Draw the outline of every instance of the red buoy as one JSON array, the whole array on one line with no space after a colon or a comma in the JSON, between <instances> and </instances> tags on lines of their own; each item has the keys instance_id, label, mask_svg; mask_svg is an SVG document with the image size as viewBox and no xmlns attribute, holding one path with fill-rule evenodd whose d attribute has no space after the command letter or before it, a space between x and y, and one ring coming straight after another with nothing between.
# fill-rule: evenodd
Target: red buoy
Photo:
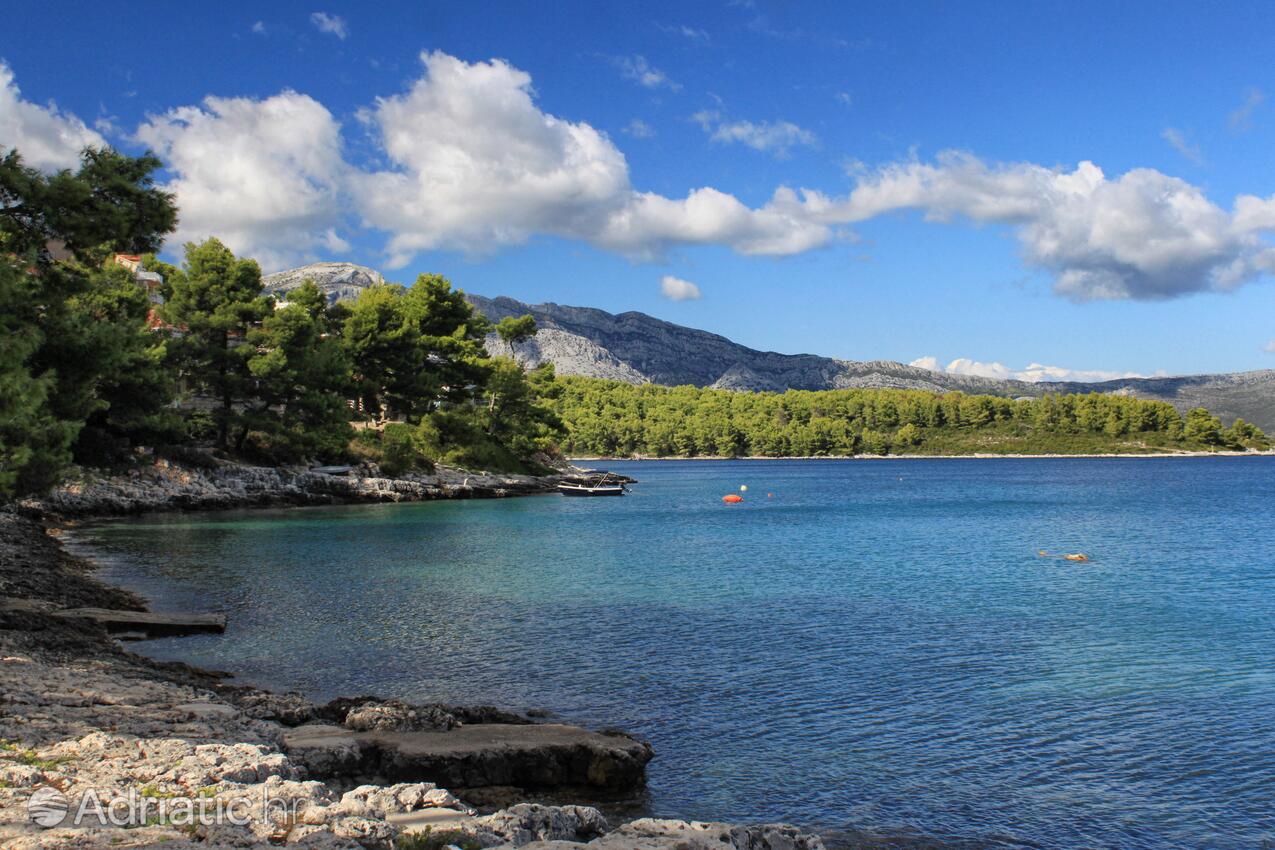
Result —
<instances>
[{"instance_id":1,"label":"red buoy","mask_svg":"<svg viewBox=\"0 0 1275 850\"><path fill-rule=\"evenodd\" d=\"M723 503L732 504L743 502L743 497L736 494L729 494L722 497Z\"/></svg>"}]
</instances>

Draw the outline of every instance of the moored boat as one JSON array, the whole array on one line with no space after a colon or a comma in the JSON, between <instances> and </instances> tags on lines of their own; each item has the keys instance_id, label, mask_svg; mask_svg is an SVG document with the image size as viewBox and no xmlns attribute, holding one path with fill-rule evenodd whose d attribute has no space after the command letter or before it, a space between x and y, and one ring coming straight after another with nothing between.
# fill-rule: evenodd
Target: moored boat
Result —
<instances>
[{"instance_id":1,"label":"moored boat","mask_svg":"<svg viewBox=\"0 0 1275 850\"><path fill-rule=\"evenodd\" d=\"M600 477L578 481L565 481L558 484L558 491L566 496L620 496L628 492L624 482L613 478L610 472Z\"/></svg>"}]
</instances>

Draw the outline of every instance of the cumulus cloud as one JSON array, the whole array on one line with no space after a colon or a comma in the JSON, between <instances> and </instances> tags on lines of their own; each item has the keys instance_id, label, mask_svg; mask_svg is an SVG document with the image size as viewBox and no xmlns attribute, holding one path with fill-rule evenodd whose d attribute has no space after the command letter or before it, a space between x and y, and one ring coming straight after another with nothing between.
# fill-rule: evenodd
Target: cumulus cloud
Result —
<instances>
[{"instance_id":1,"label":"cumulus cloud","mask_svg":"<svg viewBox=\"0 0 1275 850\"><path fill-rule=\"evenodd\" d=\"M639 84L644 87L653 89L667 88L673 91L678 91L682 88L680 84L669 78L662 70L652 67L642 55L612 57L612 61L619 70L622 76Z\"/></svg>"},{"instance_id":2,"label":"cumulus cloud","mask_svg":"<svg viewBox=\"0 0 1275 850\"><path fill-rule=\"evenodd\" d=\"M347 22L341 16L317 10L310 15L311 24L322 33L332 35L344 41L348 35Z\"/></svg>"},{"instance_id":3,"label":"cumulus cloud","mask_svg":"<svg viewBox=\"0 0 1275 850\"><path fill-rule=\"evenodd\" d=\"M1242 131L1250 129L1252 125L1252 117L1254 113L1266 100L1266 95L1260 88L1252 87L1245 91L1244 99L1240 106L1228 115L1228 125L1232 131Z\"/></svg>"},{"instance_id":4,"label":"cumulus cloud","mask_svg":"<svg viewBox=\"0 0 1275 850\"><path fill-rule=\"evenodd\" d=\"M207 97L201 106L180 107L151 118L137 130L137 139L157 151L167 162L173 178L164 188L175 193L180 213L179 228L169 245L216 236L237 253L256 257L267 270L318 256L320 251L348 251L348 245L338 234L342 182L347 168L341 157L340 126L324 106L306 95L289 91L264 99Z\"/></svg>"},{"instance_id":5,"label":"cumulus cloud","mask_svg":"<svg viewBox=\"0 0 1275 850\"><path fill-rule=\"evenodd\" d=\"M645 121L635 118L624 128L623 132L635 138L652 138L656 133L653 127Z\"/></svg>"},{"instance_id":6,"label":"cumulus cloud","mask_svg":"<svg viewBox=\"0 0 1275 850\"><path fill-rule=\"evenodd\" d=\"M968 153L945 152L933 163L907 161L860 173L853 192L841 199L810 198L808 208L822 207L819 220L843 223L864 221L895 210L921 209L929 220L945 221L960 217L976 222L1012 225L1028 263L1052 274L1056 292L1074 300L1111 299L1163 300L1201 291L1230 291L1275 266L1275 254L1255 233L1275 222L1275 199L1240 198L1234 216L1210 202L1198 187L1152 169L1135 169L1111 180L1094 163L1082 162L1071 172L1023 162L990 166Z\"/></svg>"},{"instance_id":7,"label":"cumulus cloud","mask_svg":"<svg viewBox=\"0 0 1275 850\"><path fill-rule=\"evenodd\" d=\"M1205 159L1198 145L1191 143L1183 132L1175 128L1170 127L1164 129L1161 134L1162 138L1181 155L1189 161L1196 165L1205 165Z\"/></svg>"},{"instance_id":8,"label":"cumulus cloud","mask_svg":"<svg viewBox=\"0 0 1275 850\"><path fill-rule=\"evenodd\" d=\"M1263 351L1267 353L1275 353L1275 339L1270 339L1263 347Z\"/></svg>"},{"instance_id":9,"label":"cumulus cloud","mask_svg":"<svg viewBox=\"0 0 1275 850\"><path fill-rule=\"evenodd\" d=\"M805 209L805 197L781 187L767 205L753 210L732 196L708 187L693 190L682 200L637 191L631 186L626 159L607 136L585 122L572 122L544 112L535 104L529 75L503 61L469 63L440 52L422 54L425 72L404 94L379 99L362 117L378 134L392 169L358 175L354 182L357 203L367 224L390 233L387 249L391 266L402 266L419 250L458 249L477 254L524 242L537 233L575 238L639 259L657 258L670 246L680 244L724 244L746 254L789 254L821 245L832 236L829 225L811 220Z\"/></svg>"},{"instance_id":10,"label":"cumulus cloud","mask_svg":"<svg viewBox=\"0 0 1275 850\"><path fill-rule=\"evenodd\" d=\"M794 147L799 145L814 146L818 142L814 134L789 121L763 122L737 121L731 122L723 121L720 112L705 110L692 114L692 120L699 124L709 134L712 141L725 144L738 143L759 151L772 153L780 158L786 158Z\"/></svg>"},{"instance_id":11,"label":"cumulus cloud","mask_svg":"<svg viewBox=\"0 0 1275 850\"><path fill-rule=\"evenodd\" d=\"M28 166L47 171L77 167L83 148L90 146L105 146L106 142L101 135L88 127L78 117L63 112L52 102L42 106L22 99L14 74L7 64L0 62L0 156L16 147Z\"/></svg>"},{"instance_id":12,"label":"cumulus cloud","mask_svg":"<svg viewBox=\"0 0 1275 850\"><path fill-rule=\"evenodd\" d=\"M839 195L780 185L763 205L753 207L712 186L692 187L680 198L635 189L624 154L606 134L587 123L552 115L538 107L530 75L501 60L470 63L438 52L422 54L423 73L405 92L380 99L359 114L379 145L382 165L358 169L342 158L341 128L323 104L291 90L263 100L215 97L147 119L135 136L166 159L181 209L180 240L218 235L239 252L257 254L268 267L341 249L344 215L354 215L385 235L388 264L400 267L419 251L444 249L483 254L542 235L579 240L636 260L658 259L677 246L716 245L747 255L786 256L825 246L852 226L892 212L917 210L929 220L1004 225L1018 238L1025 262L1053 278L1055 292L1074 300L1105 299L1162 300L1205 291L1226 292L1275 270L1275 250L1266 241L1275 230L1275 197L1240 196L1229 211L1210 201L1199 187L1152 169L1136 169L1111 178L1090 161L1067 169L1028 163L987 163L966 152L946 152L929 162L911 159L874 168L852 166L850 191ZM81 146L104 141L76 117L22 100L8 68L0 64L0 145L17 145L32 164L48 168L73 164ZM712 136L773 151L814 140L799 128L725 121L714 112L696 116ZM628 132L640 135L645 125L631 124Z\"/></svg>"},{"instance_id":13,"label":"cumulus cloud","mask_svg":"<svg viewBox=\"0 0 1275 850\"><path fill-rule=\"evenodd\" d=\"M695 283L670 275L666 275L661 278L660 288L663 295L670 300L676 301L697 300L701 298L701 291Z\"/></svg>"},{"instance_id":14,"label":"cumulus cloud","mask_svg":"<svg viewBox=\"0 0 1275 850\"><path fill-rule=\"evenodd\" d=\"M1015 380L1027 382L1096 382L1130 378L1147 377L1138 373L1101 370L1080 370L1042 364L1033 362L1023 369L1012 369L999 362L982 362L966 358L958 358L943 366L935 356L925 356L912 361L910 365L936 372L981 377L1002 380Z\"/></svg>"}]
</instances>

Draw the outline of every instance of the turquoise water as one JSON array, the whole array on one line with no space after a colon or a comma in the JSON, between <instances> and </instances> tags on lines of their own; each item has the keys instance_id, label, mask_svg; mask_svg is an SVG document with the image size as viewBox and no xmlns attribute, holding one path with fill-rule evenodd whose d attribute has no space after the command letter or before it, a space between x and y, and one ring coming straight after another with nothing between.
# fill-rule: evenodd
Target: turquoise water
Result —
<instances>
[{"instance_id":1,"label":"turquoise water","mask_svg":"<svg viewBox=\"0 0 1275 850\"><path fill-rule=\"evenodd\" d=\"M323 696L362 693L546 708L573 721L627 728L654 742L649 806L658 815L741 820L781 819L817 827L905 830L1042 847L1253 848L1275 840L1275 467L1270 459L1195 459L638 462L611 465L642 480L625 499L525 499L157 517L85 528L78 538L111 555L114 580L155 591L161 607L227 610L232 625L226 635L143 643L149 654L237 672L245 679ZM1088 552L1094 560L1080 565L1036 556L1038 549ZM748 484L745 503L726 507L719 497Z\"/></svg>"}]
</instances>

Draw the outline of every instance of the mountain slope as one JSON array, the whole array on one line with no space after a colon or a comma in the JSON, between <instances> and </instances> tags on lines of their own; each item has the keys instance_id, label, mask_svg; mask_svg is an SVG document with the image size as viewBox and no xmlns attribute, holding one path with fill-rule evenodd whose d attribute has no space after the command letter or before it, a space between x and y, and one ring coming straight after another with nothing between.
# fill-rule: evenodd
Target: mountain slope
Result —
<instances>
[{"instance_id":1,"label":"mountain slope","mask_svg":"<svg viewBox=\"0 0 1275 850\"><path fill-rule=\"evenodd\" d=\"M1013 397L1079 392L1117 393L1170 402L1183 411L1198 406L1208 407L1227 424L1239 416L1270 432L1275 432L1275 369L1225 374L1118 380L1097 383L1009 381L936 372L891 361L848 361L807 354L790 355L754 350L716 334L672 324L637 312L613 314L597 309L548 304L530 305L505 297L492 299L467 294L469 302L492 321L531 313L540 329L534 340L519 347L518 358L532 364L551 361L561 373L614 379L631 383L688 384L738 390L832 389L861 387L900 388L992 394ZM499 354L505 346L493 337L488 346Z\"/></svg>"},{"instance_id":2,"label":"mountain slope","mask_svg":"<svg viewBox=\"0 0 1275 850\"><path fill-rule=\"evenodd\" d=\"M635 384L696 385L743 391L813 390L851 388L905 388L944 392L953 390L1015 397L1077 392L1117 393L1170 402L1183 411L1199 406L1209 408L1227 424L1239 416L1275 434L1275 369L1225 374L1118 380L1097 383L1008 381L936 372L891 361L848 361L808 354L782 354L748 348L716 334L677 325L637 312L613 314L597 309L547 304L529 305L507 297L489 298L467 294L468 301L491 321L531 313L540 328L534 339L517 346L516 357L532 365L551 361L560 373L612 379ZM267 290L281 296L311 278L331 300L356 298L362 289L384 281L379 272L353 263L317 263L267 276L263 282ZM487 346L493 353L508 354L506 346L492 333Z\"/></svg>"},{"instance_id":3,"label":"mountain slope","mask_svg":"<svg viewBox=\"0 0 1275 850\"><path fill-rule=\"evenodd\" d=\"M264 289L269 293L286 296L288 292L302 285L305 280L310 279L327 295L330 301L355 299L363 288L385 282L380 273L370 268L356 264L340 262L320 262L267 275L262 280Z\"/></svg>"}]
</instances>

